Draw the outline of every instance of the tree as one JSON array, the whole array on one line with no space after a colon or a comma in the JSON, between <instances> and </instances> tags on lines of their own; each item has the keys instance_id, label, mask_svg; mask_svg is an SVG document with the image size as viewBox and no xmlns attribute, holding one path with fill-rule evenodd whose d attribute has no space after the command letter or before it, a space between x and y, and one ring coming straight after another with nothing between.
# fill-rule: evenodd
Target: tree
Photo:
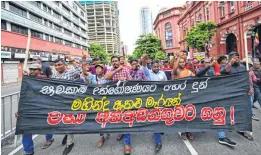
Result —
<instances>
[{"instance_id":1,"label":"tree","mask_svg":"<svg viewBox=\"0 0 261 155\"><path fill-rule=\"evenodd\" d=\"M95 43L90 43L89 54L92 56L99 57L104 63L108 63L109 59L109 56L106 52L103 46L99 44Z\"/></svg>"},{"instance_id":2,"label":"tree","mask_svg":"<svg viewBox=\"0 0 261 155\"><path fill-rule=\"evenodd\" d=\"M139 58L145 53L146 53L151 57L157 59L163 60L165 57L165 53L166 52L162 51L161 45L161 41L157 37L152 34L149 34L145 35L140 35L135 44L136 45L135 49L133 53L133 57L135 58Z\"/></svg>"},{"instance_id":3,"label":"tree","mask_svg":"<svg viewBox=\"0 0 261 155\"><path fill-rule=\"evenodd\" d=\"M215 23L211 22L202 22L198 24L189 31L185 37L185 41L186 41L189 47L195 48L201 51L204 51L204 49L206 41L210 41L212 36L214 36L216 31L216 27L217 27Z\"/></svg>"}]
</instances>

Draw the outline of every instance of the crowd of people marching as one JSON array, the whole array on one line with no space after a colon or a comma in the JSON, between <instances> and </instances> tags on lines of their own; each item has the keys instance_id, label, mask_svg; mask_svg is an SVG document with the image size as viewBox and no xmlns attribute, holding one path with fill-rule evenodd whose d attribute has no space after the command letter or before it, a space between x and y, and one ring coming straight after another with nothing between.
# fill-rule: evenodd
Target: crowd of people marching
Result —
<instances>
[{"instance_id":1,"label":"crowd of people marching","mask_svg":"<svg viewBox=\"0 0 261 155\"><path fill-rule=\"evenodd\" d=\"M66 56L73 68L68 68L67 62L63 59L57 59L54 63L55 71L52 71L50 67L42 64L40 57L34 57L34 61L29 67L29 72L25 72L24 74L30 76L35 76L39 78L50 78L61 79L94 84L101 86L111 80L115 81L122 80L135 80L139 81L143 80L160 81L174 80L176 79L196 76L200 77L205 76L215 76L239 73L240 72L246 71L246 59L240 60L238 52L232 52L227 56L220 56L217 58L205 58L199 61L198 59L187 60L188 52L186 51L182 51L174 56L172 60L163 62L149 58L145 53L141 59L130 59L126 61L124 57L111 56L111 66L104 65L99 58L93 58L92 61L87 61L87 56L83 54L81 61L77 60L73 60L70 56ZM261 84L260 80L261 76L260 62L249 58L248 64L251 68L249 72L250 82L250 89L248 93L250 97L252 106L253 108L255 100L261 105L261 99L260 88ZM32 135L23 135L22 140L25 153L28 155L34 154L34 147L32 139ZM66 155L70 153L74 145L74 134L68 134L63 138L62 145L66 145L62 155ZM123 139L124 145L124 154L131 154L131 134L125 133L117 136L117 140L119 141ZM218 140L220 144L224 144L230 146L236 146L236 143L226 137L225 132L219 129L218 134ZM155 149L156 152L160 151L162 147L162 142L161 137L164 133L154 133ZM46 134L46 141L41 149L47 149L54 141L52 134ZM195 138L193 134L189 132L181 132L181 138L185 140L192 140ZM100 139L97 145L99 148L103 146L106 138L105 136L111 136L108 134L100 134ZM245 132L238 132L249 140L253 140L252 136ZM254 114L252 109L252 119L258 121ZM15 117L19 118L18 113Z\"/></svg>"}]
</instances>

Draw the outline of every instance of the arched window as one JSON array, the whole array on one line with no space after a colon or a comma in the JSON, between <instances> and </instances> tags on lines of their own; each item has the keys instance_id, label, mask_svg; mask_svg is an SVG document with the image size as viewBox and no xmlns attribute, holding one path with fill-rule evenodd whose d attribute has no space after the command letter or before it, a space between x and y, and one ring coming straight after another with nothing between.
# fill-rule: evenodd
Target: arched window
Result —
<instances>
[{"instance_id":1,"label":"arched window","mask_svg":"<svg viewBox=\"0 0 261 155\"><path fill-rule=\"evenodd\" d=\"M173 47L173 43L172 38L173 37L172 34L172 28L171 23L166 23L165 26L165 34L166 48Z\"/></svg>"}]
</instances>

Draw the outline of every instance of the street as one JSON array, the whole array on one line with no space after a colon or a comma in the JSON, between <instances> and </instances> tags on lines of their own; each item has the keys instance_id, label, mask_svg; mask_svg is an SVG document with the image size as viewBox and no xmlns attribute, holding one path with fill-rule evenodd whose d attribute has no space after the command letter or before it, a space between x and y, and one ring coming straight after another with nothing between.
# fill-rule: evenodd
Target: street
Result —
<instances>
[{"instance_id":1,"label":"street","mask_svg":"<svg viewBox=\"0 0 261 155\"><path fill-rule=\"evenodd\" d=\"M216 132L194 133L195 137L195 140L188 143L188 141L184 141L179 137L178 133L169 134L169 133L162 136L162 140L163 144L162 150L157 155L197 155L195 154L204 155L220 155L224 154L235 155L260 155L261 147L261 128L260 121L253 121L253 131L254 141L250 141L245 138L234 131L230 132L226 132L226 136L238 144L235 148L231 148L227 146L219 144ZM88 135L86 134L84 135L75 135L75 144L70 155L123 155L123 141L118 142L116 139L117 134L111 134L110 139L105 142L102 148L97 148L97 143L99 139L99 134L92 134ZM146 154L151 155L155 154L154 149L153 133L133 133L131 139L132 151L131 155L144 155ZM35 154L40 155L57 155L62 154L64 148L61 144L64 135L55 135L53 144L46 150L42 150L41 148L45 140L45 136L39 134L34 140L35 150ZM2 155L23 155L23 149L21 143L21 138L19 138L18 149L16 149L10 145L2 147ZM261 120L261 109L254 109L256 116ZM256 102L255 105L259 107L259 106Z\"/></svg>"}]
</instances>

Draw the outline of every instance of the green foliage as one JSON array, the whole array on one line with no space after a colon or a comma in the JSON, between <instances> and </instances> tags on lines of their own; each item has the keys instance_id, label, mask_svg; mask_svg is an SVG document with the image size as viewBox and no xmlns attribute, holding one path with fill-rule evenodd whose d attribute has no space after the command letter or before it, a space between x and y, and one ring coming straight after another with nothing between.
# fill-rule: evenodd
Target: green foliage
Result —
<instances>
[{"instance_id":1,"label":"green foliage","mask_svg":"<svg viewBox=\"0 0 261 155\"><path fill-rule=\"evenodd\" d=\"M202 22L198 24L189 31L185 37L185 41L186 41L189 47L195 48L201 51L204 51L204 48L206 40L211 40L211 37L215 35L216 29L216 24L212 22Z\"/></svg>"},{"instance_id":2,"label":"green foliage","mask_svg":"<svg viewBox=\"0 0 261 155\"><path fill-rule=\"evenodd\" d=\"M155 59L162 60L167 59L165 52L161 51L157 51L155 55Z\"/></svg>"},{"instance_id":3,"label":"green foliage","mask_svg":"<svg viewBox=\"0 0 261 155\"><path fill-rule=\"evenodd\" d=\"M109 60L109 56L105 51L104 47L102 45L95 43L90 43L89 54L92 56L99 57L104 63L108 63Z\"/></svg>"},{"instance_id":4,"label":"green foliage","mask_svg":"<svg viewBox=\"0 0 261 155\"><path fill-rule=\"evenodd\" d=\"M144 53L146 53L151 57L157 59L163 60L165 56L165 52L163 51L162 50L161 45L161 41L157 37L152 34L148 34L146 35L142 35L137 39L136 44L135 42L136 47L133 53L133 57L136 58L141 58Z\"/></svg>"}]
</instances>

